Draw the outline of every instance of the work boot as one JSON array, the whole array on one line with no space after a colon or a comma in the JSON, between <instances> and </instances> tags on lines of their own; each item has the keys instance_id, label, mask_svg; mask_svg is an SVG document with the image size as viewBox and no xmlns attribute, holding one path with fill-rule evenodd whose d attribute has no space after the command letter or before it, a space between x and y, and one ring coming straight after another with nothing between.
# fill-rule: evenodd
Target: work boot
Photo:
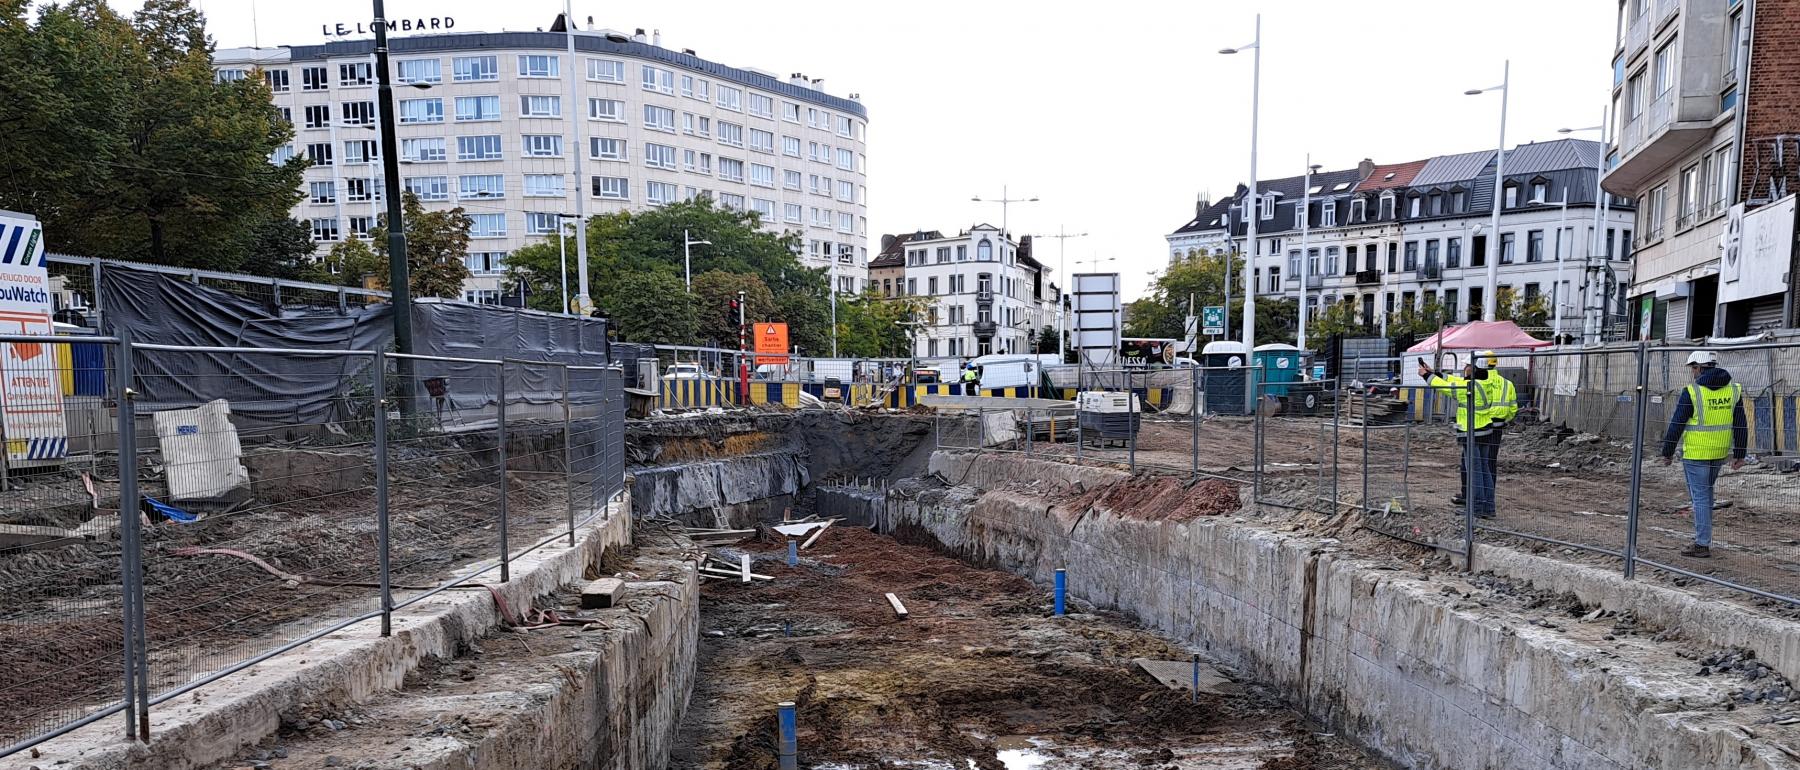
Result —
<instances>
[{"instance_id":1,"label":"work boot","mask_svg":"<svg viewBox=\"0 0 1800 770\"><path fill-rule=\"evenodd\" d=\"M1456 493L1450 499L1453 505L1463 505L1465 502L1465 496L1461 493Z\"/></svg>"},{"instance_id":2,"label":"work boot","mask_svg":"<svg viewBox=\"0 0 1800 770\"><path fill-rule=\"evenodd\" d=\"M1705 545L1693 544L1680 552L1680 555L1697 558L1711 558L1710 547Z\"/></svg>"}]
</instances>

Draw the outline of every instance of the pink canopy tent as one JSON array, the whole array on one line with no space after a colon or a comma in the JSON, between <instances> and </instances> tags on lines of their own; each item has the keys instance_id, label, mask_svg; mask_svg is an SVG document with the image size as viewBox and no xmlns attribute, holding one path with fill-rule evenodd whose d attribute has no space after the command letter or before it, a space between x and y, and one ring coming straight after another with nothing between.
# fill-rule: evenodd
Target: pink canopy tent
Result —
<instances>
[{"instance_id":1,"label":"pink canopy tent","mask_svg":"<svg viewBox=\"0 0 1800 770\"><path fill-rule=\"evenodd\" d=\"M1523 331L1512 321L1476 321L1444 329L1441 335L1442 350L1492 350L1499 351L1533 349L1551 346L1552 342L1535 339ZM1407 353L1432 353L1439 350L1440 335L1433 334L1408 349Z\"/></svg>"}]
</instances>

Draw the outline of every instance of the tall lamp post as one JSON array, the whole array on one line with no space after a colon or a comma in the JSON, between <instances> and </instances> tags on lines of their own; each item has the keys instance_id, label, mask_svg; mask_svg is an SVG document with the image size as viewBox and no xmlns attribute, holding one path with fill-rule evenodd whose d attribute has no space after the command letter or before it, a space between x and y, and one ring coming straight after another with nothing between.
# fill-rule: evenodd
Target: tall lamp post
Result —
<instances>
[{"instance_id":1,"label":"tall lamp post","mask_svg":"<svg viewBox=\"0 0 1800 770\"><path fill-rule=\"evenodd\" d=\"M1561 345L1561 310L1564 294L1562 289L1564 260L1560 248L1561 233L1566 225L1569 199L1567 187L1562 190L1561 200L1553 202L1535 196L1529 203L1533 205L1558 205L1560 209L1556 239L1553 243L1553 247L1556 251L1557 267L1552 291L1553 313L1552 334L1557 343ZM1571 239L1571 257L1573 253L1573 239Z\"/></svg>"},{"instance_id":2,"label":"tall lamp post","mask_svg":"<svg viewBox=\"0 0 1800 770\"><path fill-rule=\"evenodd\" d=\"M1306 336L1307 319L1309 308L1310 253L1309 246L1311 175L1322 167L1310 163L1310 152L1307 156L1307 166L1305 174L1301 214L1301 254L1299 275L1300 279L1300 287L1297 339L1297 346L1303 350L1307 349Z\"/></svg>"},{"instance_id":3,"label":"tall lamp post","mask_svg":"<svg viewBox=\"0 0 1800 770\"><path fill-rule=\"evenodd\" d=\"M1499 124L1499 137L1492 195L1493 201L1490 227L1492 231L1488 245L1487 276L1484 300L1483 321L1495 321L1498 302L1497 292L1500 250L1501 246L1500 219L1504 199L1503 192L1506 117L1509 97L1510 60L1503 62L1503 80L1499 86L1464 91L1465 95L1475 96L1498 90L1501 95L1501 104Z\"/></svg>"},{"instance_id":4,"label":"tall lamp post","mask_svg":"<svg viewBox=\"0 0 1800 770\"><path fill-rule=\"evenodd\" d=\"M1059 240L1059 263L1058 272L1060 279L1066 282L1069 280L1066 271L1066 241L1071 238L1080 238L1089 236L1087 232L1069 234L1060 224L1058 234L1048 234L1034 235L1035 238L1054 238ZM1065 286L1058 296L1058 355L1060 360L1066 357L1065 343L1066 333L1066 314L1063 308L1063 296L1069 289Z\"/></svg>"},{"instance_id":5,"label":"tall lamp post","mask_svg":"<svg viewBox=\"0 0 1800 770\"><path fill-rule=\"evenodd\" d=\"M1219 53L1230 56L1244 50L1253 50L1253 68L1249 180L1246 211L1248 253L1245 262L1243 280L1245 290L1243 316L1243 341L1247 363L1255 345L1254 262L1258 252L1257 241L1258 221L1260 217L1260 200L1257 193L1257 149L1260 99L1260 14L1256 14L1253 41L1241 47L1221 49ZM1251 414L1254 406L1255 394L1254 367L1246 365L1245 414Z\"/></svg>"},{"instance_id":6,"label":"tall lamp post","mask_svg":"<svg viewBox=\"0 0 1800 770\"><path fill-rule=\"evenodd\" d=\"M384 5L383 0L373 0L373 23L375 34L375 53L379 102L381 153L387 204L387 229L389 278L393 315L395 352L409 355L413 350L410 312L411 306L409 275L399 178L397 144ZM410 399L402 399L402 406Z\"/></svg>"},{"instance_id":7,"label":"tall lamp post","mask_svg":"<svg viewBox=\"0 0 1800 770\"><path fill-rule=\"evenodd\" d=\"M691 245L712 245L710 241L704 240L692 240L688 230L684 229L683 233L684 245L684 284L687 292L692 294L691 283L692 278L691 271Z\"/></svg>"},{"instance_id":8,"label":"tall lamp post","mask_svg":"<svg viewBox=\"0 0 1800 770\"><path fill-rule=\"evenodd\" d=\"M1035 196L1027 198L1008 198L1008 187L1004 185L1000 198L984 198L978 195L971 198L973 202L999 203L1002 207L1002 232L1003 238L1010 238L1008 227L1008 213L1010 204L1017 203L1039 202L1039 198Z\"/></svg>"},{"instance_id":9,"label":"tall lamp post","mask_svg":"<svg viewBox=\"0 0 1800 770\"><path fill-rule=\"evenodd\" d=\"M1609 128L1611 120L1610 107L1603 107L1601 125L1588 127L1559 129L1557 133L1566 135L1578 132L1600 131L1601 135L1601 146L1597 157L1596 168L1594 207L1594 223L1583 265L1584 271L1581 294L1582 330L1582 343L1586 344L1596 337L1604 322L1604 306L1600 319L1590 322L1589 287L1596 281L1595 260L1606 252L1601 243L1604 230L1604 216L1608 208L1606 198L1601 183L1604 175L1608 142L1611 138Z\"/></svg>"},{"instance_id":10,"label":"tall lamp post","mask_svg":"<svg viewBox=\"0 0 1800 770\"><path fill-rule=\"evenodd\" d=\"M566 213L556 213L558 220L560 294L561 312L565 315L569 314L570 306L570 296L568 290L567 252L567 240L564 234L564 223L570 220L580 221L580 217Z\"/></svg>"}]
</instances>

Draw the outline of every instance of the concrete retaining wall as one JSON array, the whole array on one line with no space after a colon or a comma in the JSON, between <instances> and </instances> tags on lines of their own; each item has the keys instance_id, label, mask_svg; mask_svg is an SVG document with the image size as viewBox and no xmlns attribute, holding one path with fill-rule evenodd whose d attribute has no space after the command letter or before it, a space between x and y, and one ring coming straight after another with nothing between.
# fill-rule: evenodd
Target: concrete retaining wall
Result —
<instances>
[{"instance_id":1,"label":"concrete retaining wall","mask_svg":"<svg viewBox=\"0 0 1800 770\"><path fill-rule=\"evenodd\" d=\"M1407 767L1482 770L1505 768L1789 768L1794 762L1767 740L1747 737L1717 712L1689 708L1719 701L1717 684L1611 656L1548 629L1456 608L1457 600L1440 593L1446 584L1394 571L1341 552L1327 541L1266 531L1225 517L1176 522L1126 519L1106 510L1065 511L1036 496L991 490L969 504L925 505L915 502L888 506L888 524L901 538L925 535L967 558L1047 583L1058 566L1068 569L1070 591L1083 600L1136 615L1145 626L1202 648L1248 675L1288 693L1297 706ZM1126 478L1116 471L994 455L940 452L932 457L932 470L983 489L1005 481L1078 480L1090 486Z\"/></svg>"},{"instance_id":2,"label":"concrete retaining wall","mask_svg":"<svg viewBox=\"0 0 1800 770\"><path fill-rule=\"evenodd\" d=\"M778 451L737 457L634 470L633 512L639 516L665 516L678 519L707 518L705 525L729 525L738 517L732 514L752 502L792 495L810 481L803 455L793 451ZM709 521L716 515L724 521Z\"/></svg>"}]
</instances>

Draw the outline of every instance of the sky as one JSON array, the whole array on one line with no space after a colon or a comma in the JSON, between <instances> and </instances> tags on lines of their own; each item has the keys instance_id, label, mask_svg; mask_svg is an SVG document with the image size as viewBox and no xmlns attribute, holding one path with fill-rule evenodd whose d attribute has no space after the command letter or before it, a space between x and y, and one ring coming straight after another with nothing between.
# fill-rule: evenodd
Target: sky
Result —
<instances>
[{"instance_id":1,"label":"sky","mask_svg":"<svg viewBox=\"0 0 1800 770\"><path fill-rule=\"evenodd\" d=\"M960 229L983 221L1001 224L1003 207L970 198L1040 198L1006 207L1014 234L1088 233L1068 240L1066 272L1054 239L1042 242L1037 255L1058 274L1098 269L1123 273L1128 300L1141 293L1167 261L1164 236L1192 217L1196 194L1226 195L1249 176L1252 58L1216 52L1251 42L1255 14L1262 13L1263 45L1258 176L1269 178L1302 174L1308 157L1329 169L1350 167L1365 157L1382 164L1494 147L1498 141L1499 94L1469 97L1462 91L1500 84L1504 59L1512 58L1507 144L1557 139L1556 128L1598 125L1608 97L1616 5L1595 0L1260 0L1090 3L917 0L908 3L574 0L574 18L623 31L660 29L665 47L689 49L723 64L820 77L831 94L859 93L868 111L870 253L885 233ZM219 47L322 43L321 25L368 19L368 0L196 0ZM532 30L551 24L562 0L386 0L389 17L454 16L457 31ZM141 0L109 0L122 13L141 7Z\"/></svg>"}]
</instances>

